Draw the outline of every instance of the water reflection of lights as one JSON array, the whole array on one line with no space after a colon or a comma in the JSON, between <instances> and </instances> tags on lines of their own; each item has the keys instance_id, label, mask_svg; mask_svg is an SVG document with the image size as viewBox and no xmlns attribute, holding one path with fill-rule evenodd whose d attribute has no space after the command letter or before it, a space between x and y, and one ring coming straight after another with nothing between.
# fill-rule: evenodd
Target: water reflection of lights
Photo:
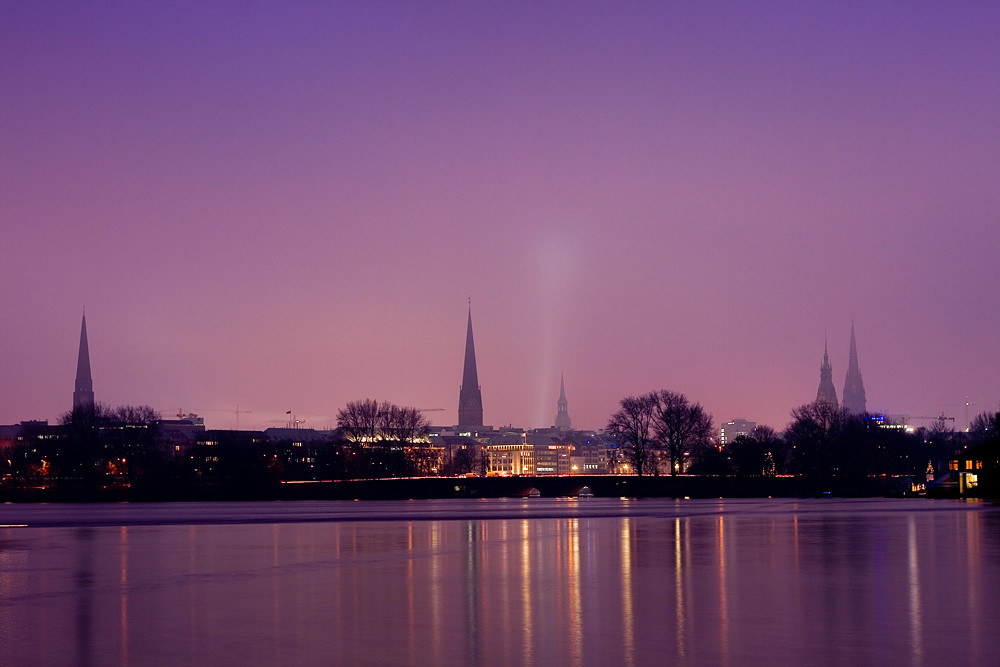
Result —
<instances>
[{"instance_id":1,"label":"water reflection of lights","mask_svg":"<svg viewBox=\"0 0 1000 667\"><path fill-rule=\"evenodd\" d=\"M493 573L499 571L501 579L505 581L510 581L511 547L508 537L510 520L502 520L492 525L499 531L499 540L495 534L489 535L489 539L494 542L498 542L499 562L495 563L490 561L491 551L484 551L486 559L484 563L485 571ZM511 588L506 585L491 593L490 598L490 605L486 607L486 612L499 610L500 614L499 630L506 636L510 636L512 632L511 613ZM498 606L492 598L497 595L501 598Z\"/></svg>"},{"instance_id":2,"label":"water reflection of lights","mask_svg":"<svg viewBox=\"0 0 1000 667\"><path fill-rule=\"evenodd\" d=\"M675 520L675 533L674 537L675 551L675 606L677 650L678 656L682 658L686 656L686 645L685 641L686 629L685 602L684 593L683 570L684 563L682 551L683 543L681 529L681 520L678 516Z\"/></svg>"},{"instance_id":3,"label":"water reflection of lights","mask_svg":"<svg viewBox=\"0 0 1000 667\"><path fill-rule=\"evenodd\" d=\"M125 525L120 530L120 549L121 553L119 582L120 588L121 660L121 664L129 664L128 619L128 529Z\"/></svg>"},{"instance_id":4,"label":"water reflection of lights","mask_svg":"<svg viewBox=\"0 0 1000 667\"><path fill-rule=\"evenodd\" d=\"M621 560L623 623L624 655L626 665L633 665L635 661L635 645L634 608L632 596L631 533L631 519L626 517L622 521L620 553L621 551Z\"/></svg>"},{"instance_id":5,"label":"water reflection of lights","mask_svg":"<svg viewBox=\"0 0 1000 667\"><path fill-rule=\"evenodd\" d=\"M533 605L531 592L532 588L531 547L530 524L528 519L523 519L520 524L521 530L521 578L522 618L523 664L534 664L533 654L534 628L532 609Z\"/></svg>"},{"instance_id":6,"label":"water reflection of lights","mask_svg":"<svg viewBox=\"0 0 1000 667\"><path fill-rule=\"evenodd\" d=\"M481 550L482 546L482 535L476 533L477 522L468 521L466 531L467 552L466 561L466 610L467 638L468 642L466 660L472 664L480 664L482 659L480 643L481 623L478 593L481 584L479 576Z\"/></svg>"},{"instance_id":7,"label":"water reflection of lights","mask_svg":"<svg viewBox=\"0 0 1000 667\"><path fill-rule=\"evenodd\" d=\"M578 519L574 518L568 521L568 537L569 615L569 635L571 639L571 664L578 665L582 660L582 652L583 635L580 590L580 563L579 540L579 526Z\"/></svg>"},{"instance_id":8,"label":"water reflection of lights","mask_svg":"<svg viewBox=\"0 0 1000 667\"><path fill-rule=\"evenodd\" d=\"M406 572L407 613L410 656L415 659L417 655L417 648L416 643L418 636L416 625L416 588L418 584L414 570L414 526L412 522L407 522L407 549Z\"/></svg>"},{"instance_id":9,"label":"water reflection of lights","mask_svg":"<svg viewBox=\"0 0 1000 667\"><path fill-rule=\"evenodd\" d=\"M965 517L965 527L964 531L967 537L967 570L969 574L969 579L967 583L969 617L971 641L978 650L982 634L982 615L976 612L977 609L982 609L984 604L981 600L983 583L981 579L982 567L981 536L981 514L977 512L969 512ZM988 640L993 638L992 633L988 633Z\"/></svg>"},{"instance_id":10,"label":"water reflection of lights","mask_svg":"<svg viewBox=\"0 0 1000 667\"><path fill-rule=\"evenodd\" d=\"M431 626L433 630L432 635L433 657L432 662L439 665L442 646L441 631L443 626L442 611L442 559L436 555L441 544L441 524L437 520L430 523L430 543L433 556L430 560L430 584L428 593L430 597L430 607L432 622Z\"/></svg>"},{"instance_id":11,"label":"water reflection of lights","mask_svg":"<svg viewBox=\"0 0 1000 667\"><path fill-rule=\"evenodd\" d=\"M717 547L719 562L719 603L720 625L720 643L724 661L728 665L729 653L729 613L726 561L725 518L720 515L717 520Z\"/></svg>"},{"instance_id":12,"label":"water reflection of lights","mask_svg":"<svg viewBox=\"0 0 1000 667\"><path fill-rule=\"evenodd\" d=\"M917 665L923 664L923 646L918 550L917 534L914 516L910 516L908 520L908 547L909 581L910 633L910 642L912 649L912 664Z\"/></svg>"}]
</instances>

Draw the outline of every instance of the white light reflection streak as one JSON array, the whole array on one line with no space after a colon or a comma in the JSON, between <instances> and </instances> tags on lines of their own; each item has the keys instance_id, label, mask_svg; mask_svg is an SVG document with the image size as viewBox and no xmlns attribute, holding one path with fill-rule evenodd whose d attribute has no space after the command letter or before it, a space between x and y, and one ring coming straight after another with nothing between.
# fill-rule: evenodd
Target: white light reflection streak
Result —
<instances>
[{"instance_id":1,"label":"white light reflection streak","mask_svg":"<svg viewBox=\"0 0 1000 667\"><path fill-rule=\"evenodd\" d=\"M128 529L125 525L120 528L121 555L120 566L120 591L121 609L120 613L121 633L121 665L129 665L128 618Z\"/></svg>"},{"instance_id":2,"label":"white light reflection streak","mask_svg":"<svg viewBox=\"0 0 1000 667\"><path fill-rule=\"evenodd\" d=\"M675 605L676 625L677 655L682 658L686 656L685 636L686 632L686 620L684 606L683 577L683 567L681 525L680 517L675 517Z\"/></svg>"},{"instance_id":3,"label":"white light reflection streak","mask_svg":"<svg viewBox=\"0 0 1000 667\"><path fill-rule=\"evenodd\" d=\"M510 581L511 550L508 539L509 525L509 520L500 520L499 525L500 542L499 549L499 568L502 581ZM501 631L504 636L511 636L512 632L511 623L511 608L510 597L512 592L508 586L502 586L499 593L501 597L499 607L501 614Z\"/></svg>"},{"instance_id":4,"label":"white light reflection streak","mask_svg":"<svg viewBox=\"0 0 1000 667\"><path fill-rule=\"evenodd\" d=\"M729 623L728 614L726 558L725 531L724 518L721 514L718 518L717 543L719 565L720 636L721 649L724 664L729 664Z\"/></svg>"},{"instance_id":5,"label":"white light reflection streak","mask_svg":"<svg viewBox=\"0 0 1000 667\"><path fill-rule=\"evenodd\" d=\"M984 609L980 602L982 582L980 578L982 564L981 541L980 529L982 516L980 512L968 512L965 517L966 521L967 549L969 579L967 584L969 608L968 617L968 624L973 655L981 655L983 651L980 640L982 629L981 625Z\"/></svg>"},{"instance_id":6,"label":"white light reflection streak","mask_svg":"<svg viewBox=\"0 0 1000 667\"><path fill-rule=\"evenodd\" d=\"M912 654L911 659L913 665L923 665L923 649L920 588L917 535L915 517L911 514L908 520L908 552L909 574L910 629Z\"/></svg>"},{"instance_id":7,"label":"white light reflection streak","mask_svg":"<svg viewBox=\"0 0 1000 667\"><path fill-rule=\"evenodd\" d=\"M569 594L569 614L571 646L570 662L574 665L582 664L582 647L583 637L580 586L579 519L573 518L568 521L568 556Z\"/></svg>"},{"instance_id":8,"label":"white light reflection streak","mask_svg":"<svg viewBox=\"0 0 1000 667\"><path fill-rule=\"evenodd\" d=\"M621 539L622 589L624 656L626 665L633 665L635 660L634 613L632 594L631 561L631 533L630 518L625 517L622 521Z\"/></svg>"},{"instance_id":9,"label":"white light reflection streak","mask_svg":"<svg viewBox=\"0 0 1000 667\"><path fill-rule=\"evenodd\" d=\"M481 584L479 576L476 527L474 522L470 520L466 525L466 541L467 545L466 562L466 601L467 657L466 663L479 664L481 660L479 645L480 619L476 592Z\"/></svg>"},{"instance_id":10,"label":"white light reflection streak","mask_svg":"<svg viewBox=\"0 0 1000 667\"><path fill-rule=\"evenodd\" d=\"M189 617L189 628L187 634L189 645L188 651L190 655L196 655L198 648L195 643L200 623L198 616L199 605L196 594L200 587L194 586L188 586ZM188 571L189 575L193 575L197 574L196 563L196 557L197 529L195 525L188 526L189 554L189 562Z\"/></svg>"},{"instance_id":11,"label":"white light reflection streak","mask_svg":"<svg viewBox=\"0 0 1000 667\"><path fill-rule=\"evenodd\" d=\"M433 521L430 526L431 532L431 556L429 560L431 569L431 584L430 589L433 643L434 651L433 664L441 664L440 654L441 650L441 632L442 628L441 613L441 558L439 553L441 524L437 521Z\"/></svg>"},{"instance_id":12,"label":"white light reflection streak","mask_svg":"<svg viewBox=\"0 0 1000 667\"><path fill-rule=\"evenodd\" d=\"M799 533L798 512L797 514L798 505L794 503L793 508L795 512L792 517L792 522L793 560L794 586L796 605L797 609L802 606L801 572L799 564Z\"/></svg>"},{"instance_id":13,"label":"white light reflection streak","mask_svg":"<svg viewBox=\"0 0 1000 667\"><path fill-rule=\"evenodd\" d=\"M522 663L527 665L534 664L533 653L533 630L531 584L531 552L530 521L524 518L521 522L521 581L522 615L523 659Z\"/></svg>"},{"instance_id":14,"label":"white light reflection streak","mask_svg":"<svg viewBox=\"0 0 1000 667\"><path fill-rule=\"evenodd\" d=\"M407 599L407 609L409 628L409 641L410 660L414 662L417 660L417 650L415 642L417 637L417 632L415 620L416 613L415 606L415 593L416 579L414 571L414 545L413 522L407 522L407 544L406 577Z\"/></svg>"},{"instance_id":15,"label":"white light reflection streak","mask_svg":"<svg viewBox=\"0 0 1000 667\"><path fill-rule=\"evenodd\" d=\"M280 604L281 588L281 578L277 576L272 576L272 623L273 650L280 663L281 661L281 643L280 639L282 635L281 621L282 617ZM272 564L275 572L280 571L279 547L280 537L280 524L274 523L272 526Z\"/></svg>"}]
</instances>

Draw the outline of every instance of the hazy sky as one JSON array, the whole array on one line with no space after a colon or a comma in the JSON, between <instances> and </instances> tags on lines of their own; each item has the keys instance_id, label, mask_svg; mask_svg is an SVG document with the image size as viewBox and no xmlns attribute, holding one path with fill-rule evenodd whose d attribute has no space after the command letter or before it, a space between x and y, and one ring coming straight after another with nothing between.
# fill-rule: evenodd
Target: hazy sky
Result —
<instances>
[{"instance_id":1,"label":"hazy sky","mask_svg":"<svg viewBox=\"0 0 1000 667\"><path fill-rule=\"evenodd\" d=\"M842 394L852 318L870 410L922 415L968 415L1000 404L1000 2L960 2L82 2L7 1L0 11L0 423L56 418L71 405L81 311L86 306L96 400L202 413L210 427L242 426L279 426L290 409L309 426L326 428L346 401L370 397L428 409L435 424L455 424L470 296L486 423L530 427L552 425L562 371L574 427L601 428L622 397L661 388L683 392L722 421L745 417L783 429L793 407L815 399L826 332L838 395Z\"/></svg>"}]
</instances>

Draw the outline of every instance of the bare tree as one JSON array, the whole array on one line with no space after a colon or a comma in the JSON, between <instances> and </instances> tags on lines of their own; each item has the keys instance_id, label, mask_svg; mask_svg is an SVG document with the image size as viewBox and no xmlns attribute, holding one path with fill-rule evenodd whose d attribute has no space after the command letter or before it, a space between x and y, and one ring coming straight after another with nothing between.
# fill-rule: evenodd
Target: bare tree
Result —
<instances>
[{"instance_id":1,"label":"bare tree","mask_svg":"<svg viewBox=\"0 0 1000 667\"><path fill-rule=\"evenodd\" d=\"M662 390L651 395L653 406L653 416L652 427L657 444L668 455L671 475L675 475L680 472L686 460L699 450L710 445L713 434L712 417L697 403L690 403L684 395L666 390Z\"/></svg>"},{"instance_id":2,"label":"bare tree","mask_svg":"<svg viewBox=\"0 0 1000 667\"><path fill-rule=\"evenodd\" d=\"M637 475L647 472L654 444L651 431L655 402L655 394L648 394L640 396L630 396L621 400L619 410L610 417L606 428L619 442L620 447L628 461L632 464Z\"/></svg>"},{"instance_id":3,"label":"bare tree","mask_svg":"<svg viewBox=\"0 0 1000 667\"><path fill-rule=\"evenodd\" d=\"M1000 412L995 413L987 412L980 412L970 421L969 428L970 439L973 444L977 444L996 437L1000 426Z\"/></svg>"},{"instance_id":4,"label":"bare tree","mask_svg":"<svg viewBox=\"0 0 1000 667\"><path fill-rule=\"evenodd\" d=\"M363 400L350 402L343 408L338 411L337 418L338 427L342 429L346 437L351 441L370 444L376 442L379 436L380 418L380 405L372 399Z\"/></svg>"},{"instance_id":5,"label":"bare tree","mask_svg":"<svg viewBox=\"0 0 1000 667\"><path fill-rule=\"evenodd\" d=\"M782 438L772 427L765 425L757 425L752 434L753 439L759 444L765 455L764 476L770 476L786 472L787 466L787 446Z\"/></svg>"},{"instance_id":6,"label":"bare tree","mask_svg":"<svg viewBox=\"0 0 1000 667\"><path fill-rule=\"evenodd\" d=\"M425 435L429 426L429 421L417 408L403 407L387 402L379 403L371 399L349 402L345 407L338 411L337 422L348 439L370 445L382 442L411 443Z\"/></svg>"},{"instance_id":7,"label":"bare tree","mask_svg":"<svg viewBox=\"0 0 1000 667\"><path fill-rule=\"evenodd\" d=\"M60 452L56 452L51 458L56 460L56 468L60 476L79 479L90 485L97 485L104 468L104 451L103 433L110 422L113 409L102 403L95 403L75 407L62 415L59 421L65 428L66 437Z\"/></svg>"},{"instance_id":8,"label":"bare tree","mask_svg":"<svg viewBox=\"0 0 1000 667\"><path fill-rule=\"evenodd\" d=\"M415 443L427 433L430 421L416 408L398 406L389 402L379 403L371 399L349 402L344 408L338 411L337 421L345 436L352 444L350 456L354 474L376 477L403 477L411 474L416 470L427 471L441 467L433 458L438 453L430 450L411 451L409 446Z\"/></svg>"},{"instance_id":9,"label":"bare tree","mask_svg":"<svg viewBox=\"0 0 1000 667\"><path fill-rule=\"evenodd\" d=\"M150 469L155 468L156 441L158 434L159 413L147 405L124 405L113 408L99 403L91 405L79 406L61 416L60 421L66 428L66 440L61 457L65 463L62 467L61 474L81 479L89 483L96 483L101 477L108 476L117 477L131 483L137 471L143 468Z\"/></svg>"},{"instance_id":10,"label":"bare tree","mask_svg":"<svg viewBox=\"0 0 1000 667\"><path fill-rule=\"evenodd\" d=\"M382 439L389 441L401 443L412 443L426 434L430 424L428 419L416 408L398 406L384 401L379 408L379 429Z\"/></svg>"},{"instance_id":11,"label":"bare tree","mask_svg":"<svg viewBox=\"0 0 1000 667\"><path fill-rule=\"evenodd\" d=\"M810 475L827 475L833 472L836 459L834 444L838 437L845 427L847 415L843 409L824 401L819 401L796 407L792 412L793 421L785 431L785 440L792 448L792 462L795 472Z\"/></svg>"},{"instance_id":12,"label":"bare tree","mask_svg":"<svg viewBox=\"0 0 1000 667\"><path fill-rule=\"evenodd\" d=\"M115 408L109 412L104 448L107 459L105 470L108 475L117 475L124 478L126 482L132 483L138 474L147 473L163 464L157 457L156 443L159 432L159 413L148 405L123 405Z\"/></svg>"}]
</instances>

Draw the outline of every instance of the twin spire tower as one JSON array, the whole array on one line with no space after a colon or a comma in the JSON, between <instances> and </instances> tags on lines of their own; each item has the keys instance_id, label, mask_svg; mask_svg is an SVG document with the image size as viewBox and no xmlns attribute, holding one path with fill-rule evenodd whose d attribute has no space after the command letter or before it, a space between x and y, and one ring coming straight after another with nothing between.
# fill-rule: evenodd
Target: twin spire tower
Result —
<instances>
[{"instance_id":1,"label":"twin spire tower","mask_svg":"<svg viewBox=\"0 0 1000 667\"><path fill-rule=\"evenodd\" d=\"M848 412L854 414L864 414L866 410L866 396L862 377L859 366L854 326L852 321L851 330L848 368L843 393L843 408ZM832 367L830 363L826 344L825 343L823 360L820 370L820 383L818 388L816 401L838 405L837 397L832 378Z\"/></svg>"}]
</instances>

